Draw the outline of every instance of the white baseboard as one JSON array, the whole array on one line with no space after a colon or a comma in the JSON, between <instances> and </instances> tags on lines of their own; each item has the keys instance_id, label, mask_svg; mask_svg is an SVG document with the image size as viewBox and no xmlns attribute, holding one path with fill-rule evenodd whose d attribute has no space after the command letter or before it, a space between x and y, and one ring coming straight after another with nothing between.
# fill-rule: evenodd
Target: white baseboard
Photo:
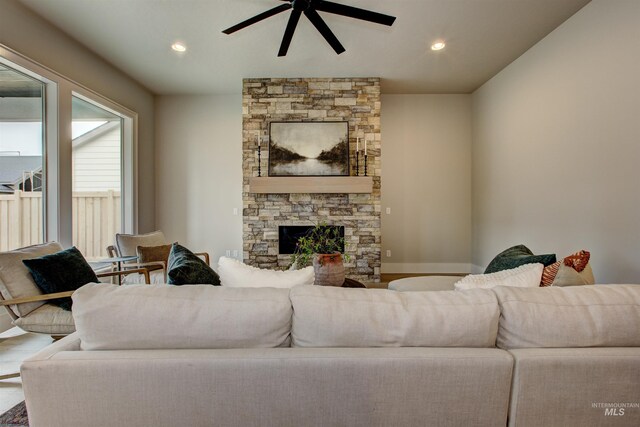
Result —
<instances>
[{"instance_id":1,"label":"white baseboard","mask_svg":"<svg viewBox=\"0 0 640 427\"><path fill-rule=\"evenodd\" d=\"M3 310L0 314L0 333L12 328L13 326L11 322L11 318L4 308L1 310Z\"/></svg>"},{"instance_id":2,"label":"white baseboard","mask_svg":"<svg viewBox=\"0 0 640 427\"><path fill-rule=\"evenodd\" d=\"M381 273L391 273L418 274L422 273L426 274L437 273L471 273L476 266L469 263L382 263L381 268Z\"/></svg>"}]
</instances>

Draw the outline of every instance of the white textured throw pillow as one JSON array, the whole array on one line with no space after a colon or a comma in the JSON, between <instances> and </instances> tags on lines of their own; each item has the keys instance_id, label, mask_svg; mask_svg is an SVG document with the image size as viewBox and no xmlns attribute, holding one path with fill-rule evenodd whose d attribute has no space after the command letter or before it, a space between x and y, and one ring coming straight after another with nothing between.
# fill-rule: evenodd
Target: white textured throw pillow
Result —
<instances>
[{"instance_id":1,"label":"white textured throw pillow","mask_svg":"<svg viewBox=\"0 0 640 427\"><path fill-rule=\"evenodd\" d=\"M473 275L469 275L454 284L455 290L480 289L487 289L499 286L526 287L539 287L544 265L540 263L522 265L513 269L500 271L495 273Z\"/></svg>"},{"instance_id":2,"label":"white textured throw pillow","mask_svg":"<svg viewBox=\"0 0 640 427\"><path fill-rule=\"evenodd\" d=\"M308 267L298 270L281 271L256 268L245 264L237 260L226 257L220 257L218 264L218 273L220 277L222 286L233 287L260 287L291 288L298 285L313 285L315 280L315 275L313 267Z\"/></svg>"}]
</instances>

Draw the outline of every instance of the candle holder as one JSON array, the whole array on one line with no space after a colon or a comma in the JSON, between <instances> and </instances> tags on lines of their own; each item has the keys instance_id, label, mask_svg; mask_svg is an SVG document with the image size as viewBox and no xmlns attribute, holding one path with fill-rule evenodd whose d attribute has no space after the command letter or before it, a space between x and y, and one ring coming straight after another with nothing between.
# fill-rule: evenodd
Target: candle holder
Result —
<instances>
[{"instance_id":1,"label":"candle holder","mask_svg":"<svg viewBox=\"0 0 640 427\"><path fill-rule=\"evenodd\" d=\"M367 176L367 160L368 156L366 153L364 156L364 176Z\"/></svg>"},{"instance_id":2,"label":"candle holder","mask_svg":"<svg viewBox=\"0 0 640 427\"><path fill-rule=\"evenodd\" d=\"M261 145L262 144L258 143L258 177L261 177Z\"/></svg>"},{"instance_id":3,"label":"candle holder","mask_svg":"<svg viewBox=\"0 0 640 427\"><path fill-rule=\"evenodd\" d=\"M356 176L359 176L360 171L359 166L359 152L360 151L356 150Z\"/></svg>"}]
</instances>

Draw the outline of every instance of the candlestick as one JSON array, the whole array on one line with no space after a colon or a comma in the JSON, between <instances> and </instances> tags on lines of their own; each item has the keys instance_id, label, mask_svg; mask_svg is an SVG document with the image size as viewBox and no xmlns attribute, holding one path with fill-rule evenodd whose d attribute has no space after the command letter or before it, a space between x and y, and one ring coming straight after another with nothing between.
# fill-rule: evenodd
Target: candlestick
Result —
<instances>
[{"instance_id":1,"label":"candlestick","mask_svg":"<svg viewBox=\"0 0 640 427\"><path fill-rule=\"evenodd\" d=\"M258 177L261 177L261 132L259 131L257 131L257 136L258 156Z\"/></svg>"},{"instance_id":2,"label":"candlestick","mask_svg":"<svg viewBox=\"0 0 640 427\"><path fill-rule=\"evenodd\" d=\"M365 149L364 162L364 176L367 176L367 159L368 157L366 153L366 149ZM365 147L366 148L366 144Z\"/></svg>"},{"instance_id":3,"label":"candlestick","mask_svg":"<svg viewBox=\"0 0 640 427\"><path fill-rule=\"evenodd\" d=\"M261 146L259 143L258 148L258 177L261 177Z\"/></svg>"},{"instance_id":4,"label":"candlestick","mask_svg":"<svg viewBox=\"0 0 640 427\"><path fill-rule=\"evenodd\" d=\"M357 150L356 153L356 176L359 176L359 150Z\"/></svg>"}]
</instances>

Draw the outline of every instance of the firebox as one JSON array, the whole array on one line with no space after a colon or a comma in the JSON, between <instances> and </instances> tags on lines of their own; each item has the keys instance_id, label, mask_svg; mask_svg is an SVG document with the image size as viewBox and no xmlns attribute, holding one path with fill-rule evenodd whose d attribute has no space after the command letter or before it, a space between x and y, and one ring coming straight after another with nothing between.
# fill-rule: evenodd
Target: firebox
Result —
<instances>
[{"instance_id":1,"label":"firebox","mask_svg":"<svg viewBox=\"0 0 640 427\"><path fill-rule=\"evenodd\" d=\"M294 226L279 226L279 254L293 254L295 251L297 242L300 237L303 237L312 230L315 226L300 226L296 225ZM344 238L344 226L328 226L325 228L334 229L338 229L339 235ZM344 241L339 251L344 252Z\"/></svg>"}]
</instances>

